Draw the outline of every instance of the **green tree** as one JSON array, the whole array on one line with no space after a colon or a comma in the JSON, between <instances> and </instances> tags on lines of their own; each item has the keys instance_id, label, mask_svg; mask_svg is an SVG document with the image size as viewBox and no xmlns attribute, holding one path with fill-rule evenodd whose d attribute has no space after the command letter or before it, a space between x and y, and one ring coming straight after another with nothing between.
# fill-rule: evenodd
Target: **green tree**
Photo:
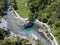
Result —
<instances>
[{"instance_id":1,"label":"green tree","mask_svg":"<svg viewBox=\"0 0 60 45\"><path fill-rule=\"evenodd\" d=\"M4 4L3 0L0 0L0 15L4 12L3 7L4 9Z\"/></svg>"},{"instance_id":2,"label":"green tree","mask_svg":"<svg viewBox=\"0 0 60 45\"><path fill-rule=\"evenodd\" d=\"M30 16L33 18L37 17L36 18L38 17L38 12L45 9L46 6L50 4L54 1L56 0L51 1L53 0L29 0L28 3L28 7L30 10L32 14ZM47 19L46 18L42 20L45 22L47 21ZM46 21L44 21L45 19ZM32 15L33 15L33 16L32 17Z\"/></svg>"},{"instance_id":3,"label":"green tree","mask_svg":"<svg viewBox=\"0 0 60 45\"><path fill-rule=\"evenodd\" d=\"M4 39L5 36L8 35L6 31L3 31L5 30L0 28L0 39Z\"/></svg>"},{"instance_id":4,"label":"green tree","mask_svg":"<svg viewBox=\"0 0 60 45\"><path fill-rule=\"evenodd\" d=\"M13 7L16 11L18 9L16 0L13 0Z\"/></svg>"}]
</instances>

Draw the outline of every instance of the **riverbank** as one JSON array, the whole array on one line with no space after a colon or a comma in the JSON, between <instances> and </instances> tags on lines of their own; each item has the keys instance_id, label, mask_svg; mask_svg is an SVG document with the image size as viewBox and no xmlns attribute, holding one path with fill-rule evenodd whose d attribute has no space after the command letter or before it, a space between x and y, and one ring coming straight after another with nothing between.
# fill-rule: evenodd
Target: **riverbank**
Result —
<instances>
[{"instance_id":1,"label":"riverbank","mask_svg":"<svg viewBox=\"0 0 60 45\"><path fill-rule=\"evenodd\" d=\"M52 40L51 39L47 37L50 41L52 41L52 44L53 45L58 45L58 44L55 37L54 36L51 31L49 26L45 23L41 22L38 20L36 20L35 24L36 22L39 26L39 23L42 27L46 27L42 29L45 29L43 31L47 28L48 33L52 36L53 40ZM47 36L46 33L45 35Z\"/></svg>"}]
</instances>

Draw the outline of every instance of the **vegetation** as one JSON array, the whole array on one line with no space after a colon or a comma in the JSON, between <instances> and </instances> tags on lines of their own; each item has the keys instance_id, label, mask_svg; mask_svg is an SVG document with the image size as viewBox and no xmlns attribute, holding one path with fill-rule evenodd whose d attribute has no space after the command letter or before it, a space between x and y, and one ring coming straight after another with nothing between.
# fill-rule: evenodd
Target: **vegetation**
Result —
<instances>
[{"instance_id":1,"label":"vegetation","mask_svg":"<svg viewBox=\"0 0 60 45\"><path fill-rule=\"evenodd\" d=\"M39 19L40 21L44 21L43 22L48 24L49 25L50 25L52 31L55 36L56 37L57 37L59 43L60 43L60 39L59 36L60 38L59 32L60 34L60 1L55 1L57 2L54 2L47 6L44 10L39 12L39 17L40 15ZM40 14L40 12L41 12L41 13Z\"/></svg>"},{"instance_id":2,"label":"vegetation","mask_svg":"<svg viewBox=\"0 0 60 45\"><path fill-rule=\"evenodd\" d=\"M38 19L43 22L46 23L50 26L51 30L55 36L59 44L60 44L60 34L59 36L60 32L60 0L52 0L54 1L50 0L30 0L28 3L28 8L29 8L31 13L30 18L30 19L36 17L34 16L38 15ZM36 14L36 12L37 12L37 13ZM35 14L37 15L34 15ZM48 35L49 35L49 34L48 33ZM51 37L50 36L50 38L51 38Z\"/></svg>"},{"instance_id":3,"label":"vegetation","mask_svg":"<svg viewBox=\"0 0 60 45\"><path fill-rule=\"evenodd\" d=\"M27 39L21 39L18 35L17 37L11 36L9 36L7 32L3 29L0 28L0 45L32 45L30 41ZM39 43L39 41L34 39L35 43L35 45L44 45L41 43Z\"/></svg>"},{"instance_id":4,"label":"vegetation","mask_svg":"<svg viewBox=\"0 0 60 45\"><path fill-rule=\"evenodd\" d=\"M10 37L5 37L4 40L0 40L0 45L32 45L29 40L25 39L20 39L20 37L16 36L18 37L8 36ZM36 44L34 45L43 45L41 42L40 44L38 40L35 41Z\"/></svg>"},{"instance_id":5,"label":"vegetation","mask_svg":"<svg viewBox=\"0 0 60 45\"><path fill-rule=\"evenodd\" d=\"M5 39L3 38L9 34L5 31L3 31L5 30L0 28L0 40L3 39Z\"/></svg>"},{"instance_id":6,"label":"vegetation","mask_svg":"<svg viewBox=\"0 0 60 45\"><path fill-rule=\"evenodd\" d=\"M20 16L24 18L27 17L29 17L27 16L31 13L30 12L27 7L27 4L28 0L16 0L18 9L17 11Z\"/></svg>"},{"instance_id":7,"label":"vegetation","mask_svg":"<svg viewBox=\"0 0 60 45\"><path fill-rule=\"evenodd\" d=\"M41 42L41 43L37 40L35 40L35 45L43 45L45 44Z\"/></svg>"},{"instance_id":8,"label":"vegetation","mask_svg":"<svg viewBox=\"0 0 60 45\"><path fill-rule=\"evenodd\" d=\"M11 5L16 11L18 9L16 0L11 0L10 5L11 3Z\"/></svg>"},{"instance_id":9,"label":"vegetation","mask_svg":"<svg viewBox=\"0 0 60 45\"><path fill-rule=\"evenodd\" d=\"M4 11L3 8L4 8L4 4L3 0L0 0L0 17L1 15Z\"/></svg>"},{"instance_id":10,"label":"vegetation","mask_svg":"<svg viewBox=\"0 0 60 45\"><path fill-rule=\"evenodd\" d=\"M54 1L48 0L50 1L46 0L29 0L28 3L28 7L30 10L31 14L30 18L31 16L30 20L32 18L37 18L39 14L38 15L38 11L44 10L46 6L53 2Z\"/></svg>"}]
</instances>

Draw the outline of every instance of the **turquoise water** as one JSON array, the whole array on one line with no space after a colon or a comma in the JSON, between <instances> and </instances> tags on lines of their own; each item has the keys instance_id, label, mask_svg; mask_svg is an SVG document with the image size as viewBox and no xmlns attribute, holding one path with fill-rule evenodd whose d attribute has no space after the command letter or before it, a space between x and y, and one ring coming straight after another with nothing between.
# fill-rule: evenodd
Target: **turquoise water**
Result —
<instances>
[{"instance_id":1,"label":"turquoise water","mask_svg":"<svg viewBox=\"0 0 60 45\"><path fill-rule=\"evenodd\" d=\"M26 29L22 26L20 26L19 29L21 33L26 34L36 33L38 29L36 26L31 27Z\"/></svg>"}]
</instances>

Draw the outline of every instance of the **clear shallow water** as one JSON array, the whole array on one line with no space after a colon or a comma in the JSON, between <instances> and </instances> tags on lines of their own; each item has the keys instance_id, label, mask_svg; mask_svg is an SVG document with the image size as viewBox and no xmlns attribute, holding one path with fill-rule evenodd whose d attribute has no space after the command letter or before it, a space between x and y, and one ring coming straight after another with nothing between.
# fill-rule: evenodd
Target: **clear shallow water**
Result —
<instances>
[{"instance_id":1,"label":"clear shallow water","mask_svg":"<svg viewBox=\"0 0 60 45\"><path fill-rule=\"evenodd\" d=\"M36 26L31 27L26 29L22 26L19 26L19 29L21 33L26 34L36 33L38 29Z\"/></svg>"},{"instance_id":2,"label":"clear shallow water","mask_svg":"<svg viewBox=\"0 0 60 45\"><path fill-rule=\"evenodd\" d=\"M30 28L25 29L22 25L21 27L20 25L19 30L21 34L27 36L32 34L32 33L42 42L46 42L46 40L45 39L41 37L40 33L38 31L39 28L36 26L34 26Z\"/></svg>"}]
</instances>

